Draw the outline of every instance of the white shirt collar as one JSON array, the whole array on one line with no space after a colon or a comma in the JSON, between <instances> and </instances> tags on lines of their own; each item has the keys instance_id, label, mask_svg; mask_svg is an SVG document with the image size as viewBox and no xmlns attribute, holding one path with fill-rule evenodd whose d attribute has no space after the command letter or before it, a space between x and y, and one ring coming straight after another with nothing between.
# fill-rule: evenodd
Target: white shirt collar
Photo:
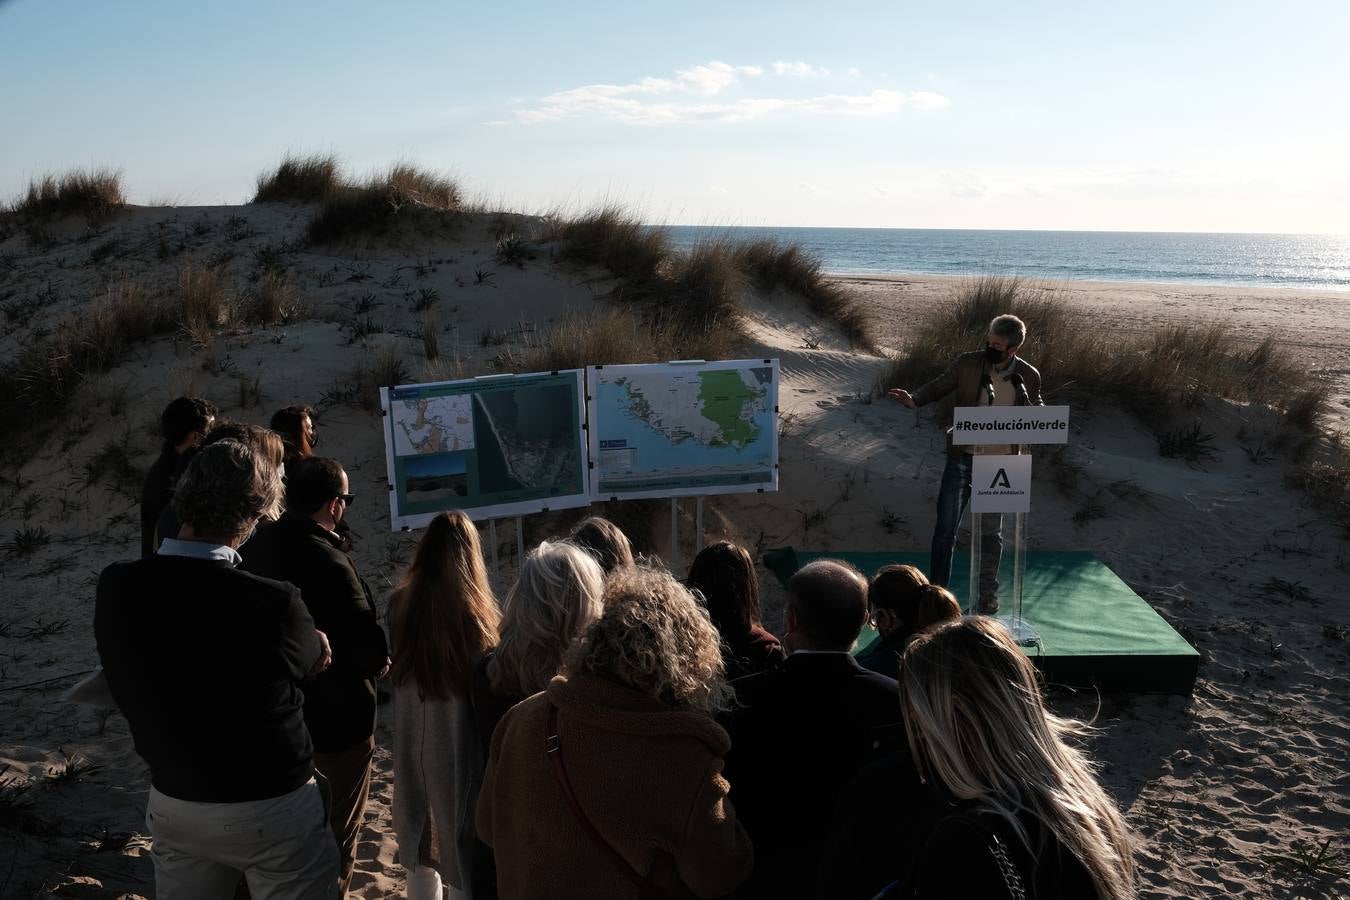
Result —
<instances>
[{"instance_id":1,"label":"white shirt collar","mask_svg":"<svg viewBox=\"0 0 1350 900\"><path fill-rule=\"evenodd\" d=\"M185 557L190 558L223 561L228 563L234 568L242 563L242 556L234 549L225 545L220 545L199 541L191 541L169 538L164 538L161 543L158 555Z\"/></svg>"}]
</instances>

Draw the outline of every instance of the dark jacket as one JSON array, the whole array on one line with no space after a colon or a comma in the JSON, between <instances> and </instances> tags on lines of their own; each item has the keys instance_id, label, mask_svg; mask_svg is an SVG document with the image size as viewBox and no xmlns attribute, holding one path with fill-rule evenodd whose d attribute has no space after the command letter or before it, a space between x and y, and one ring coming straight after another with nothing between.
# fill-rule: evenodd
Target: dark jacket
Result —
<instances>
[{"instance_id":1,"label":"dark jacket","mask_svg":"<svg viewBox=\"0 0 1350 900\"><path fill-rule=\"evenodd\" d=\"M742 893L748 897L813 897L814 875L839 792L859 768L903 742L897 683L892 679L864 670L850 655L843 653L791 653L780 669L734 681L738 705L725 721L733 743L726 763L732 798L756 848L756 866Z\"/></svg>"},{"instance_id":2,"label":"dark jacket","mask_svg":"<svg viewBox=\"0 0 1350 900\"><path fill-rule=\"evenodd\" d=\"M155 555L132 563L114 563L98 579L94 626L99 656L111 693L129 723L136 750L149 766L153 786L164 794L185 801L233 803L281 796L305 783L312 775L312 745L301 714L303 696L297 685L319 660L322 649L311 618L293 587L234 569L226 562Z\"/></svg>"},{"instance_id":3,"label":"dark jacket","mask_svg":"<svg viewBox=\"0 0 1350 900\"><path fill-rule=\"evenodd\" d=\"M1025 845L1010 822L994 812L978 812L968 804L956 805L937 822L921 850L909 878L881 895L890 900L964 900L975 897L991 900L1096 900L1098 894L1088 870L1067 847L1030 815L1022 815L1021 824L1030 839L1030 847Z\"/></svg>"},{"instance_id":4,"label":"dark jacket","mask_svg":"<svg viewBox=\"0 0 1350 900\"><path fill-rule=\"evenodd\" d=\"M495 656L495 649L482 655L476 662L470 678L469 697L473 719L485 754L489 751L493 734L501 720L514 705L524 699L526 695L503 694L493 686L489 673L489 667Z\"/></svg>"},{"instance_id":5,"label":"dark jacket","mask_svg":"<svg viewBox=\"0 0 1350 900\"><path fill-rule=\"evenodd\" d=\"M898 628L885 637L879 637L864 652L857 655L856 659L863 668L893 679L898 678L899 661L905 646L913 635Z\"/></svg>"},{"instance_id":6,"label":"dark jacket","mask_svg":"<svg viewBox=\"0 0 1350 900\"><path fill-rule=\"evenodd\" d=\"M328 637L333 657L332 665L307 688L304 715L318 753L342 752L374 734L376 714L376 675L384 668L388 655L387 637L378 622L370 594L347 554L337 547L338 538L307 517L286 513L275 523L260 528L240 550L246 571L295 584L316 625Z\"/></svg>"},{"instance_id":7,"label":"dark jacket","mask_svg":"<svg viewBox=\"0 0 1350 900\"><path fill-rule=\"evenodd\" d=\"M774 669L781 665L785 659L785 654L778 639L760 625L753 625L748 635L736 638L723 634L723 657L726 680L731 680Z\"/></svg>"},{"instance_id":8,"label":"dark jacket","mask_svg":"<svg viewBox=\"0 0 1350 900\"><path fill-rule=\"evenodd\" d=\"M987 360L982 351L973 351L962 355L952 362L944 372L914 392L912 398L917 406L922 406L955 392L954 406L983 406L981 395L986 376L1008 378L1015 372L1022 376L1031 405L1043 405L1040 372L1020 357L1004 372L998 373ZM959 458L964 451L963 447L951 443L949 435L948 454Z\"/></svg>"},{"instance_id":9,"label":"dark jacket","mask_svg":"<svg viewBox=\"0 0 1350 900\"><path fill-rule=\"evenodd\" d=\"M156 552L158 544L156 538L157 524L161 514L172 501L176 479L182 468L182 460L172 446L166 444L147 472L143 485L140 504L141 542L141 558L151 556ZM177 537L176 533L160 537Z\"/></svg>"},{"instance_id":10,"label":"dark jacket","mask_svg":"<svg viewBox=\"0 0 1350 900\"><path fill-rule=\"evenodd\" d=\"M579 806L605 841L635 869L661 884L674 897L681 886L699 897L717 897L732 892L749 873L754 851L727 796L728 785L721 773L729 744L726 732L705 713L672 707L655 698L595 676L554 677L548 688L511 708L495 732L475 818L480 838L494 849L502 899L587 900L637 898L640 893L582 827L564 795L544 745L549 709L556 706L560 758Z\"/></svg>"},{"instance_id":11,"label":"dark jacket","mask_svg":"<svg viewBox=\"0 0 1350 900\"><path fill-rule=\"evenodd\" d=\"M820 900L869 900L889 885L905 881L938 820L952 809L944 797L921 781L907 746L861 769L840 793L818 870L816 897Z\"/></svg>"}]
</instances>

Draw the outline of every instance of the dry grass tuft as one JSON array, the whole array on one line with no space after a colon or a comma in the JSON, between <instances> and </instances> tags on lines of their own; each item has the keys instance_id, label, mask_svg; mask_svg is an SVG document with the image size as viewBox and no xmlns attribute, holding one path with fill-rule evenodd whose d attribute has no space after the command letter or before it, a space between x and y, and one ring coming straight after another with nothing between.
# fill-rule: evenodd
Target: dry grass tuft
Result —
<instances>
[{"instance_id":1,"label":"dry grass tuft","mask_svg":"<svg viewBox=\"0 0 1350 900\"><path fill-rule=\"evenodd\" d=\"M93 303L82 317L59 324L48 338L22 348L16 359L0 367L0 444L12 443L22 436L40 435L47 426L58 420L75 390L89 375L113 369L134 342L173 330L175 319L166 305L150 297L139 284L125 280L111 288L107 296Z\"/></svg>"},{"instance_id":2,"label":"dry grass tuft","mask_svg":"<svg viewBox=\"0 0 1350 900\"><path fill-rule=\"evenodd\" d=\"M586 315L574 315L566 317L523 347L503 350L496 359L497 368L519 372L550 371L594 365L612 365L669 361L675 359L723 359L732 357L740 336L731 329L713 329L699 333L690 332L643 317L631 308L609 307Z\"/></svg>"},{"instance_id":3,"label":"dry grass tuft","mask_svg":"<svg viewBox=\"0 0 1350 900\"><path fill-rule=\"evenodd\" d=\"M400 163L362 183L340 182L325 198L322 205L308 225L306 235L309 243L328 243L358 235L382 233L402 218L417 214L441 215L460 210L462 193L459 186L450 178L419 169L409 164Z\"/></svg>"},{"instance_id":4,"label":"dry grass tuft","mask_svg":"<svg viewBox=\"0 0 1350 900\"><path fill-rule=\"evenodd\" d=\"M1295 487L1301 489L1307 502L1311 505L1324 511L1338 527L1350 535L1350 450L1338 439L1334 437L1325 442L1316 456L1306 461L1290 474L1289 481Z\"/></svg>"},{"instance_id":5,"label":"dry grass tuft","mask_svg":"<svg viewBox=\"0 0 1350 900\"><path fill-rule=\"evenodd\" d=\"M73 170L58 177L50 174L37 181L30 181L25 195L11 204L11 211L24 218L48 218L82 214L93 220L125 207L126 201L121 182L121 173L115 169L101 168L90 170Z\"/></svg>"},{"instance_id":6,"label":"dry grass tuft","mask_svg":"<svg viewBox=\"0 0 1350 900\"><path fill-rule=\"evenodd\" d=\"M262 274L254 288L247 294L244 310L245 317L250 321L261 324L285 324L303 317L304 302L299 290L291 276L285 272L270 268Z\"/></svg>"},{"instance_id":7,"label":"dry grass tuft","mask_svg":"<svg viewBox=\"0 0 1350 900\"><path fill-rule=\"evenodd\" d=\"M310 203L321 202L342 186L340 164L333 154L316 154L305 157L286 156L274 172L260 174L257 179L253 203L271 202Z\"/></svg>"},{"instance_id":8,"label":"dry grass tuft","mask_svg":"<svg viewBox=\"0 0 1350 900\"><path fill-rule=\"evenodd\" d=\"M179 271L179 313L178 320L180 331L196 348L205 348L210 346L215 329L231 323L235 310L227 297L219 270L208 266L194 266L190 265Z\"/></svg>"},{"instance_id":9,"label":"dry grass tuft","mask_svg":"<svg viewBox=\"0 0 1350 900\"><path fill-rule=\"evenodd\" d=\"M737 263L763 292L769 293L780 288L804 298L813 313L837 324L854 345L870 351L875 350L870 319L865 309L850 292L824 276L821 261L796 245L780 243L771 239L763 239L744 244L734 249Z\"/></svg>"},{"instance_id":10,"label":"dry grass tuft","mask_svg":"<svg viewBox=\"0 0 1350 900\"><path fill-rule=\"evenodd\" d=\"M580 264L602 266L619 278L626 280L635 288L643 287L657 278L658 273L674 253L667 232L644 224L638 215L615 203L607 203L576 218L564 221L557 225L555 237L559 245L559 255L562 260Z\"/></svg>"}]
</instances>

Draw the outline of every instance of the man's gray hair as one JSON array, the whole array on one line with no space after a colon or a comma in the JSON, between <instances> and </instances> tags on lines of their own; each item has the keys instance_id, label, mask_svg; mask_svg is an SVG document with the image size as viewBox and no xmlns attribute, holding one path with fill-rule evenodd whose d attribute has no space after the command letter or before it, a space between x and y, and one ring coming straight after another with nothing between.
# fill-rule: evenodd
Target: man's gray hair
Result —
<instances>
[{"instance_id":1,"label":"man's gray hair","mask_svg":"<svg viewBox=\"0 0 1350 900\"><path fill-rule=\"evenodd\" d=\"M259 518L276 519L281 511L282 485L276 467L243 443L227 439L205 447L198 452L181 477L173 498L174 511L180 522L189 523L198 531L209 530L231 535L245 533Z\"/></svg>"},{"instance_id":2,"label":"man's gray hair","mask_svg":"<svg viewBox=\"0 0 1350 900\"><path fill-rule=\"evenodd\" d=\"M1003 314L993 319L990 324L989 329L992 334L1005 338L1010 347L1018 347L1024 342L1026 335L1026 325L1020 318L1011 314Z\"/></svg>"}]
</instances>

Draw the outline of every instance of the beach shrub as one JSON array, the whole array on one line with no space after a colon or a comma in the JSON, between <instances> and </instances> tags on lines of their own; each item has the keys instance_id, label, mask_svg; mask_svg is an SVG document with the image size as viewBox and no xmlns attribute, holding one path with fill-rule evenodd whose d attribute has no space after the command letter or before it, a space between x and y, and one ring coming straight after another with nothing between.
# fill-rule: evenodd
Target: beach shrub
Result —
<instances>
[{"instance_id":1,"label":"beach shrub","mask_svg":"<svg viewBox=\"0 0 1350 900\"><path fill-rule=\"evenodd\" d=\"M1271 337L1245 352L1226 324L1162 326L1139 335L1104 329L1084 314L1075 312L1064 292L1006 276L988 275L961 282L932 314L918 320L879 381L879 390L897 387L913 390L937 375L960 354L982 346L991 320L1002 313L1015 313L1027 323L1028 337L1021 353L1042 372L1042 391L1047 403L1079 402L1098 396L1110 396L1147 419L1164 420L1175 407L1200 405L1210 398L1262 404L1307 418L1310 413L1298 411L1314 381L1286 346Z\"/></svg>"},{"instance_id":2,"label":"beach shrub","mask_svg":"<svg viewBox=\"0 0 1350 900\"><path fill-rule=\"evenodd\" d=\"M732 356L740 335L729 328L703 330L685 329L675 322L646 319L634 308L611 306L585 314L569 314L522 346L503 349L494 362L500 370L519 372L550 371L588 366L664 362L675 359L723 359Z\"/></svg>"},{"instance_id":3,"label":"beach shrub","mask_svg":"<svg viewBox=\"0 0 1350 900\"><path fill-rule=\"evenodd\" d=\"M256 284L246 295L244 313L247 320L260 324L281 324L300 318L303 313L303 302L300 292L291 276L286 272L275 269L267 269L259 278Z\"/></svg>"},{"instance_id":4,"label":"beach shrub","mask_svg":"<svg viewBox=\"0 0 1350 900\"><path fill-rule=\"evenodd\" d=\"M108 168L73 170L59 176L49 174L30 182L24 195L11 204L11 211L21 217L35 219L80 215L95 219L125 207L126 201L122 186L120 171Z\"/></svg>"},{"instance_id":5,"label":"beach shrub","mask_svg":"<svg viewBox=\"0 0 1350 900\"><path fill-rule=\"evenodd\" d=\"M312 244L328 243L360 235L382 233L398 220L420 215L442 216L460 209L462 193L457 183L450 178L399 162L385 172L360 183L342 182L329 192L307 227L306 238Z\"/></svg>"},{"instance_id":6,"label":"beach shrub","mask_svg":"<svg viewBox=\"0 0 1350 900\"><path fill-rule=\"evenodd\" d=\"M303 157L287 155L273 172L260 174L257 178L253 203L269 202L314 203L322 201L342 185L340 164L333 154L316 154Z\"/></svg>"}]
</instances>

